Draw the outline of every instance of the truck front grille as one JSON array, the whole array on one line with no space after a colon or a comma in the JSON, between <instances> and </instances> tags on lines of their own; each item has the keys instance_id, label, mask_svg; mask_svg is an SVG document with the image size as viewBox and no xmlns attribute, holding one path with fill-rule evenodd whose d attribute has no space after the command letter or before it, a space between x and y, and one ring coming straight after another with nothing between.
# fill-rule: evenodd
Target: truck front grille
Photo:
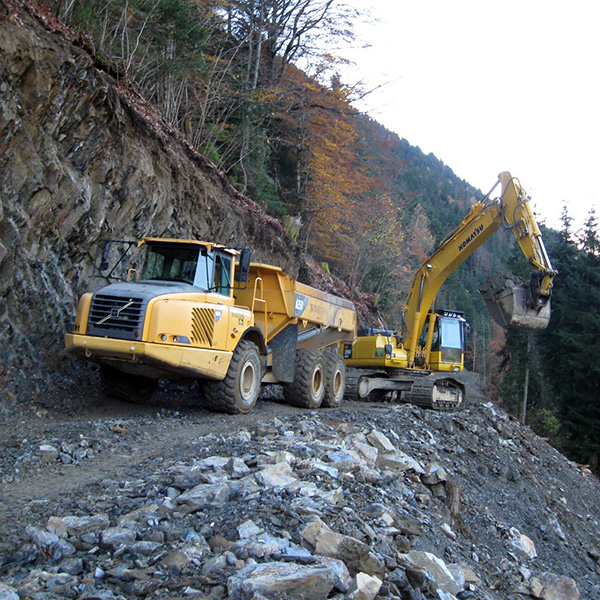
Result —
<instances>
[{"instance_id":1,"label":"truck front grille","mask_svg":"<svg viewBox=\"0 0 600 600\"><path fill-rule=\"evenodd\" d=\"M140 298L132 298L95 294L91 303L88 325L90 334L129 339L140 339L144 315L144 301Z\"/></svg>"},{"instance_id":2,"label":"truck front grille","mask_svg":"<svg viewBox=\"0 0 600 600\"><path fill-rule=\"evenodd\" d=\"M215 319L215 313L214 309L204 308L193 308L192 313L192 343L197 346L212 346L213 342Z\"/></svg>"}]
</instances>

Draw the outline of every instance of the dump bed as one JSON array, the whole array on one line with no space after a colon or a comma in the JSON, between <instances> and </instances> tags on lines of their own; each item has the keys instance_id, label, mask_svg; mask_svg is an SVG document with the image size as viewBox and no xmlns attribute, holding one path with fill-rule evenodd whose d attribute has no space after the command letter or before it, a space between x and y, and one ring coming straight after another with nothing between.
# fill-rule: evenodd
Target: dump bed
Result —
<instances>
[{"instance_id":1,"label":"dump bed","mask_svg":"<svg viewBox=\"0 0 600 600\"><path fill-rule=\"evenodd\" d=\"M255 316L255 324L263 331L267 343L289 325L298 325L298 347L321 348L344 341L352 342L355 338L356 326L356 316L354 304L347 300L316 289L292 279L278 267L259 263L251 263L247 288L242 290L236 289L235 294L236 304L250 308Z\"/></svg>"}]
</instances>

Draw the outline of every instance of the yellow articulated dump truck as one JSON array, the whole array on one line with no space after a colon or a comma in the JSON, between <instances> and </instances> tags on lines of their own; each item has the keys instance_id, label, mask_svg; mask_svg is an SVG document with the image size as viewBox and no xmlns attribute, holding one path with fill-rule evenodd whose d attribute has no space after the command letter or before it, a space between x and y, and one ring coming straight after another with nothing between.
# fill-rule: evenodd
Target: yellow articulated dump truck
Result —
<instances>
[{"instance_id":1,"label":"yellow articulated dump truck","mask_svg":"<svg viewBox=\"0 0 600 600\"><path fill-rule=\"evenodd\" d=\"M145 254L140 271L130 268L126 280L110 284L95 292L83 294L79 302L73 332L66 335L66 350L100 365L103 391L110 396L127 401L144 402L150 398L160 379L198 379L202 402L211 409L232 414L249 412L256 403L262 383L283 384L285 402L300 407L339 406L344 396L346 366L337 352L337 344L354 341L356 333L356 313L352 302L315 289L292 279L276 266L250 262L250 251L230 249L215 243L174 239L145 238L136 244ZM109 268L103 259L100 270Z\"/></svg>"}]
</instances>

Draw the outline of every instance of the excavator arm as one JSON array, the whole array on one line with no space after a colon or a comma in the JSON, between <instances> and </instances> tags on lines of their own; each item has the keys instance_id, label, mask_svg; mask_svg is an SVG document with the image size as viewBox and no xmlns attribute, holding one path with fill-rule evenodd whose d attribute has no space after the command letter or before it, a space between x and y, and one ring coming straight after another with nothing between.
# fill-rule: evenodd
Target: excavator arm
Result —
<instances>
[{"instance_id":1,"label":"excavator arm","mask_svg":"<svg viewBox=\"0 0 600 600\"><path fill-rule=\"evenodd\" d=\"M511 229L532 269L532 276L539 279L539 291L532 290L535 303L539 306L546 305L550 300L552 285L556 272L553 268L545 247L540 230L535 219L527 194L521 189L518 181L507 172L502 172L499 177L502 187L502 194L499 201L504 228Z\"/></svg>"},{"instance_id":2,"label":"excavator arm","mask_svg":"<svg viewBox=\"0 0 600 600\"><path fill-rule=\"evenodd\" d=\"M516 180L506 171L499 175L499 180L482 201L475 204L456 229L446 237L435 252L420 268L415 275L404 309L405 325L401 341L408 352L408 364L413 366L420 335L438 291L449 276L500 228L512 230L532 270L532 277L528 289L521 283L515 283L513 277L507 291L507 282L493 284L482 296L492 315L502 325L515 325L536 329L543 328L548 324L550 313L549 307L553 279L556 274L547 253L527 195ZM491 195L500 183L502 192L498 198L491 199Z\"/></svg>"}]
</instances>

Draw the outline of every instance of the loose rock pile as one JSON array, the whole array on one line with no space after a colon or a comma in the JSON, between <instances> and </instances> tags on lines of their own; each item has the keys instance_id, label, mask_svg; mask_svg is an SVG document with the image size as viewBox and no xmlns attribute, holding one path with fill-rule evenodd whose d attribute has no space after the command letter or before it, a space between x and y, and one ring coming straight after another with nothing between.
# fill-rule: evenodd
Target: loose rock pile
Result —
<instances>
[{"instance_id":1,"label":"loose rock pile","mask_svg":"<svg viewBox=\"0 0 600 600\"><path fill-rule=\"evenodd\" d=\"M597 542L600 533L597 497L581 498L600 489L596 483L543 442L488 404L454 415L429 412L408 406L352 411L298 412L253 428L240 427L233 435L207 434L193 441L189 456L150 464L138 479L106 480L82 497L65 500L61 513L37 514L16 539L4 544L0 600L72 598L107 600L135 597L251 600L288 598L305 600L336 599L467 599L534 598L568 600L600 598ZM47 460L72 461L81 449L41 444L38 451ZM537 480L545 462L549 472L546 481Z\"/></svg>"}]
</instances>

